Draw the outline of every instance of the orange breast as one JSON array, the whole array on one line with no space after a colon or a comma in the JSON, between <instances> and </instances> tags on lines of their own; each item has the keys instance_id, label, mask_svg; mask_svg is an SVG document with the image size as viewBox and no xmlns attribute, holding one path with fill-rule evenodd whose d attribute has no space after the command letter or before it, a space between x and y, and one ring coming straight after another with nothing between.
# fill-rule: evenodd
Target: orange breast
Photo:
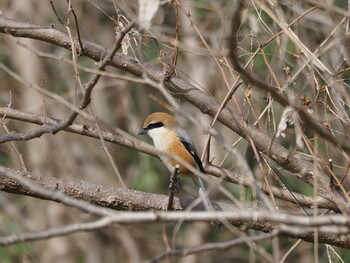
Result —
<instances>
[{"instance_id":1,"label":"orange breast","mask_svg":"<svg viewBox=\"0 0 350 263\"><path fill-rule=\"evenodd\" d=\"M193 158L183 145L179 140L174 140L174 142L168 145L168 151L173 154L175 154L185 161L187 163L192 166L196 165L195 164ZM185 174L191 173L185 166L181 164L176 159L172 158L171 157L169 161L174 168L176 164L179 164L180 168L179 167L179 172Z\"/></svg>"}]
</instances>

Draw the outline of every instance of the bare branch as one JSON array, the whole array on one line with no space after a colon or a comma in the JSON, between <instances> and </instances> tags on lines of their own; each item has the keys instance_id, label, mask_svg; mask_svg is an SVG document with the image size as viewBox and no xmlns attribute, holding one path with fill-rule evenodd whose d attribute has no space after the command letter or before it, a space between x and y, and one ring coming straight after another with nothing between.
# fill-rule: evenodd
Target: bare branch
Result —
<instances>
[{"instance_id":1,"label":"bare branch","mask_svg":"<svg viewBox=\"0 0 350 263\"><path fill-rule=\"evenodd\" d=\"M348 153L350 153L350 144L346 137L342 138L336 137L331 134L327 129L320 125L318 121L311 117L309 113L302 107L296 103L292 100L288 98L286 94L282 93L272 85L259 79L258 77L253 75L253 73L247 71L240 65L239 60L237 53L238 49L238 45L236 37L241 21L240 22L241 13L243 6L242 1L239 1L239 4L235 13L232 20L230 42L230 51L231 61L236 70L246 78L249 82L253 84L257 87L270 92L273 97L277 101L283 106L290 106L294 108L298 113L302 120L309 126L307 127L313 130L323 138L332 143L337 147L341 148Z\"/></svg>"},{"instance_id":2,"label":"bare branch","mask_svg":"<svg viewBox=\"0 0 350 263\"><path fill-rule=\"evenodd\" d=\"M169 222L181 220L190 222L199 221L207 221L205 222L228 220L236 226L244 225L248 228L255 229L269 233L278 227L284 235L302 239L309 242L313 241L314 228L317 227L319 232L319 242L328 243L343 247L350 247L350 239L338 236L349 232L350 217L342 215L334 215L311 217L279 213L273 213L243 208L238 208L222 203L213 203L216 212L159 212L145 212L141 213L127 212L120 213L95 205L96 204L116 209L135 210L153 209L166 210L169 197L153 194L149 194L122 188L117 188L98 186L82 182L77 183L46 177L41 177L29 173L19 172L0 166L1 186L2 191L18 194L22 194L63 203L97 215L110 217L110 222L128 224L161 221ZM192 200L185 198L174 198L173 210L184 209L191 204ZM79 227L74 227L66 233L80 231ZM194 208L196 210L205 210L203 204ZM21 238L15 238L20 242Z\"/></svg>"},{"instance_id":3,"label":"bare branch","mask_svg":"<svg viewBox=\"0 0 350 263\"><path fill-rule=\"evenodd\" d=\"M280 145L275 142L272 142L270 138L258 129L251 125L247 124L243 126L241 118L228 108L224 108L217 119L226 126L244 138L249 141L250 136L258 150L265 154L278 163L287 170L295 174L299 179L312 185L313 181L313 168L311 164L299 158ZM43 29L41 26L20 22L0 16L0 32L8 33L16 37L23 37L36 39L54 44L68 49L70 48L69 39L67 35L55 29ZM176 96L181 97L200 109L204 113L214 117L220 109L220 104L216 99L197 89L190 84L177 77L173 77L164 81L165 87ZM116 53L112 60L108 61L108 65L117 67L137 76L142 76L143 72L147 72L148 76L156 80L162 79L163 75L163 70L150 65L141 65L133 59L120 53ZM86 41L82 40L84 47L84 52L81 54L96 60L106 56L107 50L99 45ZM246 128L250 131L248 136Z\"/></svg>"},{"instance_id":4,"label":"bare branch","mask_svg":"<svg viewBox=\"0 0 350 263\"><path fill-rule=\"evenodd\" d=\"M161 254L155 257L150 260L143 262L146 263L153 263L158 262L163 259L170 256L177 256L182 257L190 255L195 253L211 251L212 250L220 251L224 250L229 249L235 246L246 243L246 242L245 238L240 237L235 239L223 242L212 243L208 243L204 245L190 248L186 248L180 249L182 248L168 250ZM278 230L270 233L249 237L250 240L255 242L272 238L278 236Z\"/></svg>"},{"instance_id":5,"label":"bare branch","mask_svg":"<svg viewBox=\"0 0 350 263\"><path fill-rule=\"evenodd\" d=\"M136 211L149 210L167 210L168 196L142 192L121 187L109 187L100 185L96 185L81 181L77 182L36 175L32 173L13 170L0 166L0 179L1 190L9 193L26 195L38 198L62 203L66 205L76 207L93 214L100 215L108 215L113 214L113 211L104 209L101 206L118 210L132 210ZM179 198L174 197L173 206L173 210L184 210L192 203L192 199L183 197ZM228 204L213 202L214 207L222 211L227 211L235 207ZM199 204L193 210L204 210L203 204Z\"/></svg>"},{"instance_id":6,"label":"bare branch","mask_svg":"<svg viewBox=\"0 0 350 263\"><path fill-rule=\"evenodd\" d=\"M91 137L97 139L103 138L106 141L113 143L155 156L157 156L157 152L150 145L131 138L131 136L126 137L124 134L95 129L86 125L73 123L70 127L68 127L65 131ZM308 207L313 207L317 205L320 208L338 211L337 206L332 202L332 198L327 195L318 197L317 199L296 193L291 193L283 189L271 185L271 189L275 197L294 203L296 202L301 205ZM0 107L0 117L27 122L39 125L47 124L54 125L58 120L38 115L32 113L28 113L13 109ZM251 187L251 182L246 176L221 168L209 164L205 167L206 173L207 173L219 178L222 178L227 181L247 187ZM262 191L268 193L268 190L265 185L260 183L258 184ZM12 136L8 139L13 139L16 133L12 133ZM7 141L3 135L3 141Z\"/></svg>"}]
</instances>

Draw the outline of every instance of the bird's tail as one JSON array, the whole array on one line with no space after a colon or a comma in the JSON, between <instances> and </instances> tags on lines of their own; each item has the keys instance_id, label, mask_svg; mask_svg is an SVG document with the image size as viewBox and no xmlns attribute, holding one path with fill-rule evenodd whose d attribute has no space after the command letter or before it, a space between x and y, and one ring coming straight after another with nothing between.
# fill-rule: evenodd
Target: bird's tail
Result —
<instances>
[{"instance_id":1,"label":"bird's tail","mask_svg":"<svg viewBox=\"0 0 350 263\"><path fill-rule=\"evenodd\" d=\"M208 211L214 211L213 207L208 196L208 194L206 190L202 180L198 177L195 178L197 179L196 181L193 177L193 180L198 189L199 197L203 204L205 209Z\"/></svg>"}]
</instances>

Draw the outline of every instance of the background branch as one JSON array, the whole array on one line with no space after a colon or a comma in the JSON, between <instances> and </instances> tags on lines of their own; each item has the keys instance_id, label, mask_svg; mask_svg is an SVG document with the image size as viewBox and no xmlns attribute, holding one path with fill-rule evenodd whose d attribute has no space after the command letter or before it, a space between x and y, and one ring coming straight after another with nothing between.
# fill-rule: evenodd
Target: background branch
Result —
<instances>
[{"instance_id":1,"label":"background branch","mask_svg":"<svg viewBox=\"0 0 350 263\"><path fill-rule=\"evenodd\" d=\"M287 170L293 173L302 180L312 185L313 179L312 165L296 156L280 145L273 141L266 135L253 126L247 124L250 136L259 150L267 155ZM54 44L64 48L70 49L67 35L55 29L43 29L43 26L34 25L9 19L4 17L0 17L0 32L11 34L16 37L23 37L36 39ZM220 104L216 99L201 91L177 77L173 77L163 83L167 87L171 93L186 100L193 105L200 109L203 113L214 117L220 108ZM151 65L141 65L131 58L118 52L108 64L124 70L137 76L142 76L143 72L147 72L150 77L157 80L161 79L163 72L159 69ZM229 109L225 107L218 118L219 121L244 138L247 138L248 134L242 125L242 117L236 115ZM106 56L108 51L104 48L96 44L83 40L84 53L80 54L97 61Z\"/></svg>"},{"instance_id":2,"label":"background branch","mask_svg":"<svg viewBox=\"0 0 350 263\"><path fill-rule=\"evenodd\" d=\"M316 205L320 208L338 211L337 206L331 200L331 196L320 196L316 198L306 196L296 193L292 193L278 187L272 186L272 193L278 198L307 207L312 207ZM101 130L101 135L105 141L117 144L126 147L155 156L157 156L157 152L149 145L139 141L129 136L125 138L124 134L118 133L116 131L112 132L105 130ZM32 113L28 113L13 109L0 107L0 117L41 125L45 123L52 125L58 122L58 120L38 115ZM209 164L205 166L206 173L210 174L216 177L221 178L227 181L247 187L251 187L251 184L248 178L243 175L221 168ZM75 133L81 135L99 139L99 130L86 125L73 123L73 124L65 129L65 131ZM14 140L14 135L17 133L11 133L13 135L3 136L3 139L8 138L8 140ZM268 193L267 187L263 184L258 184L264 192ZM24 136L16 136L21 140Z\"/></svg>"},{"instance_id":3,"label":"background branch","mask_svg":"<svg viewBox=\"0 0 350 263\"><path fill-rule=\"evenodd\" d=\"M0 215L3 225L0 240L1 247L27 242L20 249L9 247L1 251L9 261L53 262L58 258L66 262L140 262L146 259L153 261L189 255L186 259L190 262L244 261L271 262L293 261L323 263L322 259L332 261L334 256L346 263L349 245L349 187L350 119L347 114L350 103L348 77L348 3L319 4L312 0L287 3L255 0L222 3L217 0L207 2L175 1L176 19L172 1L143 1L136 2L100 1L34 1L5 0L0 2L1 70L0 113L2 132L0 136ZM169 111L190 134L199 151L204 148L205 176L179 158L138 140L135 136L147 115L156 111ZM216 212L210 213L200 205L190 208L199 201L188 197L196 196L189 178L179 175L181 181L180 192L174 200L175 214L166 211L168 196L152 193L164 193L169 183L169 174L159 160L148 155L173 157L203 180ZM221 221L224 229L219 230L208 223ZM54 25L41 25L53 21ZM288 238L300 239L296 243Z\"/></svg>"},{"instance_id":4,"label":"background branch","mask_svg":"<svg viewBox=\"0 0 350 263\"><path fill-rule=\"evenodd\" d=\"M344 247L350 247L349 239L339 238L339 233L346 233L350 218L340 215L311 218L303 216L294 216L286 214L272 214L268 212L261 211L257 211L250 209L238 209L233 206L220 203L214 203L217 210L218 206L222 212L182 213L175 213L169 212L163 213L157 212L136 214L131 212L120 214L102 210L93 208L88 203L81 203L81 206L78 200L73 203L65 202L66 204L82 208L87 211L99 214L104 214L110 219L101 220L100 223L89 223L85 227L73 226L66 229L67 232L57 231L37 235L37 239L50 237L53 235L69 234L78 231L91 230L105 226L111 223L132 223L151 222L160 220L168 222L176 220L195 221L209 221L227 219L233 224L239 226L243 225L249 228L260 230L266 232L270 232L277 227L274 223L309 227L311 229L299 229L282 227L280 232L290 236L302 239L306 241L312 242L313 238L313 227L320 227L320 242L322 242ZM68 199L65 198L61 199L62 193L75 199L80 199L109 208L121 210L143 210L147 209L166 210L169 196L152 194L127 189L93 185L86 182L75 182L47 177L39 176L29 173L21 172L24 175L23 180L29 180L36 185L35 188L22 186L23 181L20 183L7 177L20 173L8 169L0 168L1 187L3 191L56 201L60 202ZM191 204L192 200L183 197L179 198L174 197L173 210L182 210ZM29 242L33 238L31 234L24 234L24 237L6 237L2 239L4 245L20 242L27 236ZM43 195L41 191L37 191L38 187L50 193ZM199 210L205 210L203 206L199 206ZM345 229L341 228L344 225Z\"/></svg>"}]
</instances>

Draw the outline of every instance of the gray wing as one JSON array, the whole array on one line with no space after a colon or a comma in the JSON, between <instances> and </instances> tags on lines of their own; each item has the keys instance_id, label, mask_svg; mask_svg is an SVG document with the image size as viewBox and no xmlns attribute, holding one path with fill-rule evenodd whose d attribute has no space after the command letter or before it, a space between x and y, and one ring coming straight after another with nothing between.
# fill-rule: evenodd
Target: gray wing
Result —
<instances>
[{"instance_id":1,"label":"gray wing","mask_svg":"<svg viewBox=\"0 0 350 263\"><path fill-rule=\"evenodd\" d=\"M189 136L181 129L180 128L177 132L177 135L179 139L186 149L191 155L194 159L199 170L203 173L205 173L201 160L193 143Z\"/></svg>"}]
</instances>

